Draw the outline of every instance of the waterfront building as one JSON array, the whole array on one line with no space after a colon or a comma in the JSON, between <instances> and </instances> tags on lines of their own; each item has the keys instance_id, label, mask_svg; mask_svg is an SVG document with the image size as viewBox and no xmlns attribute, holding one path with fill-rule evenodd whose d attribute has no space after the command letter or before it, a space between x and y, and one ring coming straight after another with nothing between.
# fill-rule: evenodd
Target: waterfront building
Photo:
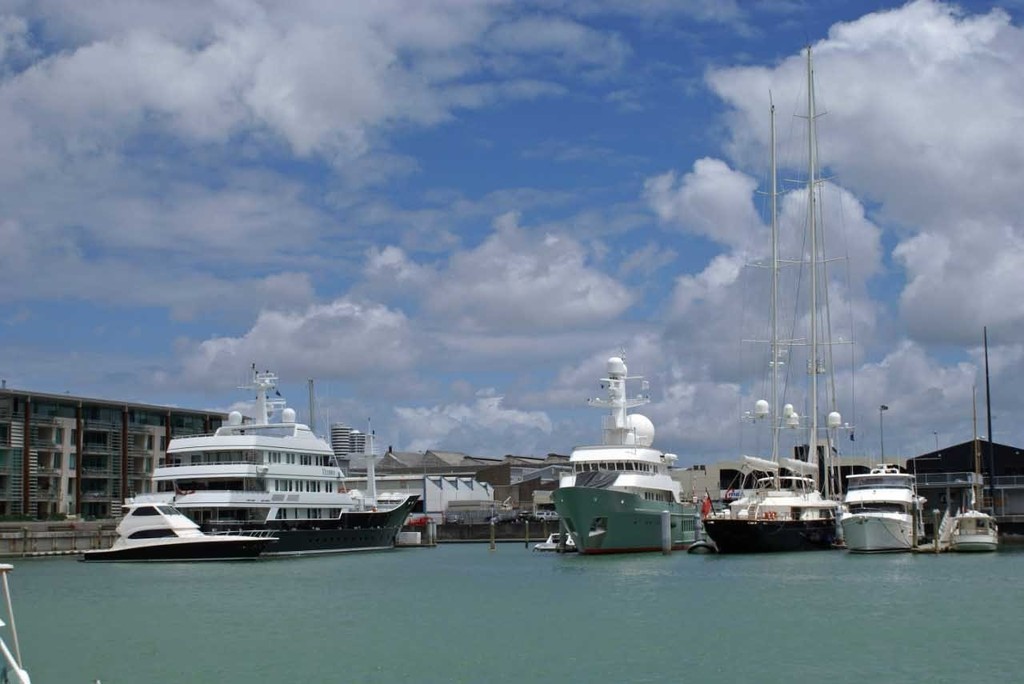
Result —
<instances>
[{"instance_id":1,"label":"waterfront building","mask_svg":"<svg viewBox=\"0 0 1024 684\"><path fill-rule=\"evenodd\" d=\"M346 459L352 451L351 444L351 438L352 428L342 423L333 423L330 427L330 443L336 457L340 459Z\"/></svg>"},{"instance_id":2,"label":"waterfront building","mask_svg":"<svg viewBox=\"0 0 1024 684\"><path fill-rule=\"evenodd\" d=\"M419 494L422 507L415 512L427 514L440 522L449 508L461 508L477 503L481 511L490 510L486 504L499 504L519 510L533 510L538 493L552 491L557 487L559 475L569 468L567 456L552 454L542 457L508 455L501 459L475 457L463 453L437 450L418 452L396 451L389 447L376 463L375 470L378 491L391 494ZM354 459L348 472L348 486L362 488L366 486L366 460Z\"/></svg>"},{"instance_id":3,"label":"waterfront building","mask_svg":"<svg viewBox=\"0 0 1024 684\"><path fill-rule=\"evenodd\" d=\"M996 518L1001 534L1024 534L1024 449L993 442L989 454L989 442L982 440L974 440L968 441L938 449L907 460L906 467L909 472L916 473L918 492L927 498L926 509L954 514L966 506L990 513ZM973 506L969 506L971 490L981 490L982 498Z\"/></svg>"},{"instance_id":4,"label":"waterfront building","mask_svg":"<svg viewBox=\"0 0 1024 684\"><path fill-rule=\"evenodd\" d=\"M226 420L226 414L138 403L3 388L0 392L0 516L23 516L42 519L63 515L75 515L90 518L117 517L124 498L151 491L150 477L155 466L164 455L171 438L182 435L212 432Z\"/></svg>"},{"instance_id":5,"label":"waterfront building","mask_svg":"<svg viewBox=\"0 0 1024 684\"><path fill-rule=\"evenodd\" d=\"M376 445L373 445L367 434L344 423L337 422L331 424L329 438L331 447L340 466L347 471L352 460L360 461L368 453L368 449L373 448L376 454Z\"/></svg>"}]
</instances>

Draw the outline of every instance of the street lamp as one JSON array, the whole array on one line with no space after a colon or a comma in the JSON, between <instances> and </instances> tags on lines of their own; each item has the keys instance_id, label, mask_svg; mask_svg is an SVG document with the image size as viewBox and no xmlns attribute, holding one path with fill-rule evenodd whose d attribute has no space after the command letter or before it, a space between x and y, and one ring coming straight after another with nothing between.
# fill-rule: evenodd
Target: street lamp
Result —
<instances>
[{"instance_id":1,"label":"street lamp","mask_svg":"<svg viewBox=\"0 0 1024 684\"><path fill-rule=\"evenodd\" d=\"M888 405L881 404L879 408L880 436L880 457L883 463L885 459L884 454L884 431L883 412L889 409Z\"/></svg>"},{"instance_id":2,"label":"street lamp","mask_svg":"<svg viewBox=\"0 0 1024 684\"><path fill-rule=\"evenodd\" d=\"M937 431L933 431L933 435L935 439L935 451L937 454L938 450L938 446Z\"/></svg>"}]
</instances>

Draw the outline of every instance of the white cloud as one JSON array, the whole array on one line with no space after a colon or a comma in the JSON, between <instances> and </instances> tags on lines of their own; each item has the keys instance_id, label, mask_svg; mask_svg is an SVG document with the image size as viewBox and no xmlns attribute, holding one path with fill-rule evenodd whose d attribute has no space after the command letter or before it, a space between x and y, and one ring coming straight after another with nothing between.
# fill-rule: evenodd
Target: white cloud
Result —
<instances>
[{"instance_id":1,"label":"white cloud","mask_svg":"<svg viewBox=\"0 0 1024 684\"><path fill-rule=\"evenodd\" d=\"M273 369L288 378L361 376L380 372L399 373L417 360L417 346L410 337L409 322L403 314L375 304L363 304L343 298L327 304L315 305L297 313L268 310L261 312L251 329L241 337L216 337L186 348L183 355L183 365L186 379L194 383L214 385L218 380L227 381L251 362Z\"/></svg>"},{"instance_id":2,"label":"white cloud","mask_svg":"<svg viewBox=\"0 0 1024 684\"><path fill-rule=\"evenodd\" d=\"M744 246L749 240L750 229L761 223L749 202L736 200L749 198L756 188L756 181L741 172L734 171L718 159L703 158L696 161L692 171L678 180L673 171L646 180L644 186L644 197L662 221L681 225L686 231L704 236L730 247Z\"/></svg>"},{"instance_id":3,"label":"white cloud","mask_svg":"<svg viewBox=\"0 0 1024 684\"><path fill-rule=\"evenodd\" d=\"M892 254L906 284L899 307L910 334L923 341L962 345L969 330L987 321L1024 332L1024 311L1008 293L1019 289L1024 257L1021 216L1024 211L1024 196L1017 190L1024 161L1024 140L1018 134L1024 109L1024 93L1012 85L1020 80L1019 65L1024 58L1024 34L1002 10L967 15L954 5L923 0L833 26L827 38L814 45L816 84L820 110L829 113L819 121L820 154L828 172L872 209L872 219L888 227L899 240ZM771 91L780 107L781 131L789 112L801 114L803 56L793 55L772 69L761 67L721 69L708 72L708 83L729 105L730 152L742 168L766 157L765 93ZM799 154L786 147L779 154L799 169ZM871 241L862 240L858 256L871 260ZM877 274L874 265L861 276Z\"/></svg>"},{"instance_id":4,"label":"white cloud","mask_svg":"<svg viewBox=\"0 0 1024 684\"><path fill-rule=\"evenodd\" d=\"M922 232L904 241L894 249L894 256L906 269L909 279L900 299L901 312L909 331L919 340L969 344L986 325L1000 328L1005 334L1018 337L1024 333L1024 303L1020 295L1024 279L1024 238L1020 227L966 220L955 235L946 235Z\"/></svg>"},{"instance_id":5,"label":"white cloud","mask_svg":"<svg viewBox=\"0 0 1024 684\"><path fill-rule=\"evenodd\" d=\"M544 445L550 443L553 423L543 411L525 411L505 408L502 404L502 397L491 394L477 397L471 404L452 404L429 407L395 407L397 425L402 434L417 435L402 447L407 450L420 451L431 449L459 450L481 456L504 456L504 452L496 451L496 445L516 445L516 454L529 454L544 453Z\"/></svg>"}]
</instances>

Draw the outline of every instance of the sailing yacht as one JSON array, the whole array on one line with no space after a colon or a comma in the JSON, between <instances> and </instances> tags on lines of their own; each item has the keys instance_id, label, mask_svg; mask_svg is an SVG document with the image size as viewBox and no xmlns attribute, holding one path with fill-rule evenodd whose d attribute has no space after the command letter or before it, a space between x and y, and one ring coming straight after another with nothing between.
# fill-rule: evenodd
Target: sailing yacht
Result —
<instances>
[{"instance_id":1,"label":"sailing yacht","mask_svg":"<svg viewBox=\"0 0 1024 684\"><path fill-rule=\"evenodd\" d=\"M969 505L964 505L952 519L948 544L949 550L956 552L981 552L996 551L999 545L998 534L998 526L993 516L975 509L981 481L981 448L977 433L977 413L975 400L973 413L974 435L973 445L975 478L971 491ZM991 420L988 363L987 340L987 328L984 334L986 391L986 400L988 419L988 448L991 449Z\"/></svg>"},{"instance_id":2,"label":"sailing yacht","mask_svg":"<svg viewBox=\"0 0 1024 684\"><path fill-rule=\"evenodd\" d=\"M771 354L771 401L759 400L755 406L754 417L771 420L772 450L770 459L744 456L746 467L764 475L756 480L752 492L732 502L722 510L708 515L704 522L706 532L721 553L740 553L815 550L835 548L840 503L822 495L816 478L821 476L826 490L832 478L830 463L832 448L829 438L819 442L818 375L825 365L819 361L819 290L826 287L821 271L824 263L816 199L817 187L817 145L815 139L815 109L811 50L807 48L808 183L808 243L810 248L809 329L810 386L808 390L808 415L804 422L790 403L779 410L777 369L782 357L778 332L778 278L780 262L778 247L774 104L771 108L771 226L772 231ZM779 458L779 431L784 427L807 429L807 444L798 446L794 458ZM840 414L834 410L828 414L825 426L830 434L842 424ZM821 323L829 324L826 316Z\"/></svg>"}]
</instances>

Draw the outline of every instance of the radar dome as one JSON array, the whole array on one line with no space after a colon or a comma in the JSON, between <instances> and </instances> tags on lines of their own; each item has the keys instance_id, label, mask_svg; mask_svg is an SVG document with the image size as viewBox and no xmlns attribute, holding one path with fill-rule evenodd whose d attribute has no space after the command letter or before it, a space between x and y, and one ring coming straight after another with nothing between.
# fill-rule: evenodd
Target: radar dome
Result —
<instances>
[{"instance_id":1,"label":"radar dome","mask_svg":"<svg viewBox=\"0 0 1024 684\"><path fill-rule=\"evenodd\" d=\"M761 399L755 403L754 414L757 418L762 418L766 417L769 413L769 403L765 400Z\"/></svg>"},{"instance_id":2,"label":"radar dome","mask_svg":"<svg viewBox=\"0 0 1024 684\"><path fill-rule=\"evenodd\" d=\"M800 418L799 414L794 411L787 416L786 421L786 425L791 428L795 428L799 427L800 422Z\"/></svg>"},{"instance_id":3,"label":"radar dome","mask_svg":"<svg viewBox=\"0 0 1024 684\"><path fill-rule=\"evenodd\" d=\"M620 357L610 357L607 362L607 371L609 376L624 375L626 374L627 370L625 363Z\"/></svg>"},{"instance_id":4,"label":"radar dome","mask_svg":"<svg viewBox=\"0 0 1024 684\"><path fill-rule=\"evenodd\" d=\"M790 403L786 403L783 408L783 416L787 418L794 413L794 406Z\"/></svg>"},{"instance_id":5,"label":"radar dome","mask_svg":"<svg viewBox=\"0 0 1024 684\"><path fill-rule=\"evenodd\" d=\"M230 412L228 416L228 424L232 426L236 426L242 424L242 415L239 411L235 410Z\"/></svg>"},{"instance_id":6,"label":"radar dome","mask_svg":"<svg viewBox=\"0 0 1024 684\"><path fill-rule=\"evenodd\" d=\"M827 424L829 428L838 428L841 424L841 416L839 412L833 411L828 414L827 419Z\"/></svg>"},{"instance_id":7,"label":"radar dome","mask_svg":"<svg viewBox=\"0 0 1024 684\"><path fill-rule=\"evenodd\" d=\"M633 439L635 445L647 447L653 443L655 434L655 429L652 421L643 415L634 413L627 416L626 425L631 432L631 436L626 439Z\"/></svg>"},{"instance_id":8,"label":"radar dome","mask_svg":"<svg viewBox=\"0 0 1024 684\"><path fill-rule=\"evenodd\" d=\"M282 422L287 423L294 423L296 419L296 414L294 409L290 408L285 408L282 412Z\"/></svg>"}]
</instances>

